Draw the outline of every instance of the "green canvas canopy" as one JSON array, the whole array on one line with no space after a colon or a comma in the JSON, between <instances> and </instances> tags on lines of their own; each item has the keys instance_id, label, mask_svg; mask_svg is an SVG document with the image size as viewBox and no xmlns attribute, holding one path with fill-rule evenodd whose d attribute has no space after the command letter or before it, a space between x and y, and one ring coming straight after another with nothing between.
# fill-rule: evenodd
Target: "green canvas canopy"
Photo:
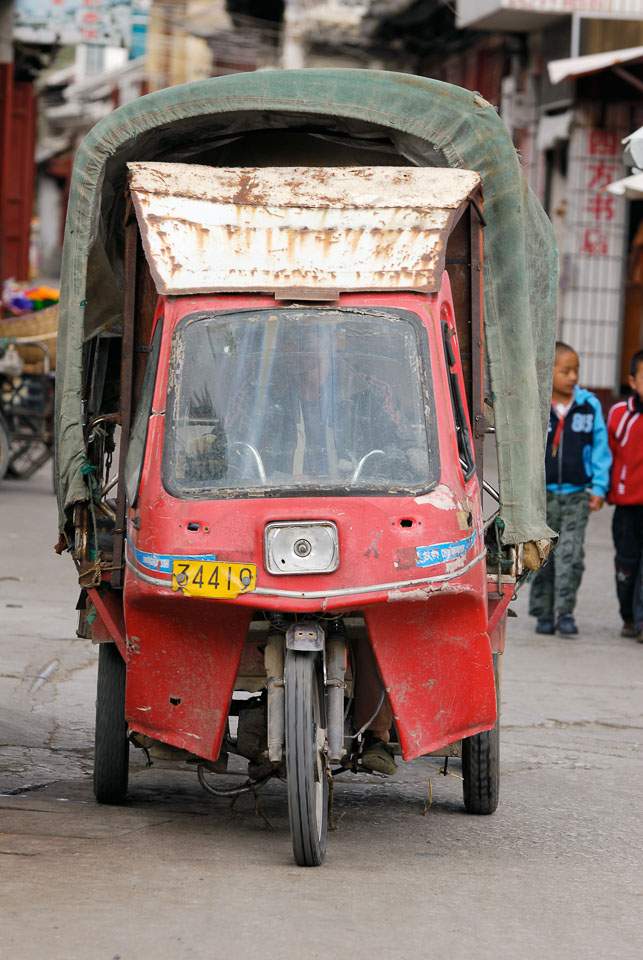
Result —
<instances>
[{"instance_id":1,"label":"green canvas canopy","mask_svg":"<svg viewBox=\"0 0 643 960\"><path fill-rule=\"evenodd\" d=\"M98 123L83 140L77 152L70 191L63 254L58 339L56 468L61 532L70 533L72 505L89 499L83 423L100 409L101 398L119 391L108 366L96 376L90 397L83 397L83 359L91 342L120 337L127 163L131 161L165 161L222 166L291 166L305 162L337 167L344 164L446 166L479 171L484 188L484 323L490 387L495 422L504 543L511 544L551 537L545 518L544 451L551 386L557 298L557 257L551 224L527 184L508 131L493 107L478 94L431 79L377 71L342 69L310 70L238 74L169 88L141 98L118 109Z\"/></svg>"}]
</instances>

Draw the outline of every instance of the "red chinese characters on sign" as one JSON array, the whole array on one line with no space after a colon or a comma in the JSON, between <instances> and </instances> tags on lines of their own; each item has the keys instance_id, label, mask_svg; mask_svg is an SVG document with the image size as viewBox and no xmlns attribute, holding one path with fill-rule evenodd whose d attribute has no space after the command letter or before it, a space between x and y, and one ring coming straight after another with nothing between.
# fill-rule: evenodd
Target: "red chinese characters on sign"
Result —
<instances>
[{"instance_id":1,"label":"red chinese characters on sign","mask_svg":"<svg viewBox=\"0 0 643 960\"><path fill-rule=\"evenodd\" d=\"M100 12L101 0L82 0L82 10L80 14L81 37L85 42L96 41L98 37L98 27L100 23Z\"/></svg>"},{"instance_id":2,"label":"red chinese characters on sign","mask_svg":"<svg viewBox=\"0 0 643 960\"><path fill-rule=\"evenodd\" d=\"M605 129L588 129L587 149L588 159L583 166L584 179L583 188L588 192L584 208L585 220L592 222L584 230L579 253L590 256L601 256L609 254L609 238L601 227L615 219L615 197L608 195L604 192L605 187L619 175L620 136L617 131Z\"/></svg>"},{"instance_id":3,"label":"red chinese characters on sign","mask_svg":"<svg viewBox=\"0 0 643 960\"><path fill-rule=\"evenodd\" d=\"M589 196L585 209L592 217L596 221L606 220L609 221L614 218L614 206L615 198L612 196L607 196L601 193L597 193Z\"/></svg>"},{"instance_id":4,"label":"red chinese characters on sign","mask_svg":"<svg viewBox=\"0 0 643 960\"><path fill-rule=\"evenodd\" d=\"M620 140L617 132L613 130L595 129L589 129L589 156L607 156L614 157L618 156Z\"/></svg>"},{"instance_id":5,"label":"red chinese characters on sign","mask_svg":"<svg viewBox=\"0 0 643 960\"><path fill-rule=\"evenodd\" d=\"M601 161L594 163L590 163L586 165L587 172L590 177L587 187L588 190L597 189L601 189L607 186L614 178L617 167L616 164Z\"/></svg>"},{"instance_id":6,"label":"red chinese characters on sign","mask_svg":"<svg viewBox=\"0 0 643 960\"><path fill-rule=\"evenodd\" d=\"M590 256L601 255L606 255L609 251L607 239L598 229L592 228L587 228L584 232L582 245L579 252Z\"/></svg>"}]
</instances>

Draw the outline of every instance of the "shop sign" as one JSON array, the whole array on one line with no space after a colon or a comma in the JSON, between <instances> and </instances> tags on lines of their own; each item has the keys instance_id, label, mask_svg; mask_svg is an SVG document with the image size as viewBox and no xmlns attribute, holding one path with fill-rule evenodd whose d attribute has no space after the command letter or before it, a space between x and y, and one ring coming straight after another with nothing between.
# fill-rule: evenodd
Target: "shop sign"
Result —
<instances>
[{"instance_id":1,"label":"shop sign","mask_svg":"<svg viewBox=\"0 0 643 960\"><path fill-rule=\"evenodd\" d=\"M572 133L569 150L567 236L561 271L561 338L579 350L583 367L583 382L595 387L610 388L615 384L620 327L625 240L625 201L606 192L606 186L624 175L621 141L626 131L618 125L604 127L584 126L581 118Z\"/></svg>"},{"instance_id":2,"label":"shop sign","mask_svg":"<svg viewBox=\"0 0 643 960\"><path fill-rule=\"evenodd\" d=\"M125 47L131 47L132 30L147 16L148 0L77 0L14 0L14 37L24 42L48 44L57 43L68 45L83 43Z\"/></svg>"}]
</instances>

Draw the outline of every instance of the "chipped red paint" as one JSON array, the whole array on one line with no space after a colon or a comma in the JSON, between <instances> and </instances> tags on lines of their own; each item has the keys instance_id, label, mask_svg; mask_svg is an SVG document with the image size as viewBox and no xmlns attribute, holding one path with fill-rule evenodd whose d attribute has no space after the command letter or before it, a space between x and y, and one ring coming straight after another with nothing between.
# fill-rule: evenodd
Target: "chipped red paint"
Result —
<instances>
[{"instance_id":1,"label":"chipped red paint","mask_svg":"<svg viewBox=\"0 0 643 960\"><path fill-rule=\"evenodd\" d=\"M127 576L124 597L128 638L126 698L126 717L131 729L208 759L217 759L227 723L228 711L245 637L252 613L250 608L221 603L194 603L167 591L152 591L134 577Z\"/></svg>"},{"instance_id":2,"label":"chipped red paint","mask_svg":"<svg viewBox=\"0 0 643 960\"><path fill-rule=\"evenodd\" d=\"M508 603L513 599L515 587L514 583L502 583L502 593L488 594L488 622L487 631L491 640L493 653L503 653L505 645L506 627Z\"/></svg>"},{"instance_id":3,"label":"chipped red paint","mask_svg":"<svg viewBox=\"0 0 643 960\"><path fill-rule=\"evenodd\" d=\"M486 607L483 596L474 588L462 586L451 593L434 595L423 602L368 606L365 610L365 617L377 663L392 706L404 759L408 760L430 752L459 739L490 728L496 720L495 687L490 643L486 630Z\"/></svg>"},{"instance_id":4,"label":"chipped red paint","mask_svg":"<svg viewBox=\"0 0 643 960\"><path fill-rule=\"evenodd\" d=\"M87 590L88 597L96 610L98 623L94 623L92 631L94 642L104 642L115 641L122 655L125 656L126 644L126 633L122 603L118 592L109 590L102 592L98 589L92 588Z\"/></svg>"}]
</instances>

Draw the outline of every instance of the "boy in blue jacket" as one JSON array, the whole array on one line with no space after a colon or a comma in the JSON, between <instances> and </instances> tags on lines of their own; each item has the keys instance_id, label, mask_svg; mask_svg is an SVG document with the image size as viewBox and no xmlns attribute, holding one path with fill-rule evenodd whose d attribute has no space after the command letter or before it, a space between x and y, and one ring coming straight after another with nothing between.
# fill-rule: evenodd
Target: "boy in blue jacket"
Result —
<instances>
[{"instance_id":1,"label":"boy in blue jacket","mask_svg":"<svg viewBox=\"0 0 643 960\"><path fill-rule=\"evenodd\" d=\"M528 612L537 618L536 633L569 636L579 633L573 615L584 566L584 536L590 510L597 511L602 507L609 485L609 475L612 459L609 447L607 431L599 400L594 394L578 386L579 360L575 351L565 343L557 342L546 454L547 522L559 535L558 543L548 563L538 571L532 582Z\"/></svg>"}]
</instances>

